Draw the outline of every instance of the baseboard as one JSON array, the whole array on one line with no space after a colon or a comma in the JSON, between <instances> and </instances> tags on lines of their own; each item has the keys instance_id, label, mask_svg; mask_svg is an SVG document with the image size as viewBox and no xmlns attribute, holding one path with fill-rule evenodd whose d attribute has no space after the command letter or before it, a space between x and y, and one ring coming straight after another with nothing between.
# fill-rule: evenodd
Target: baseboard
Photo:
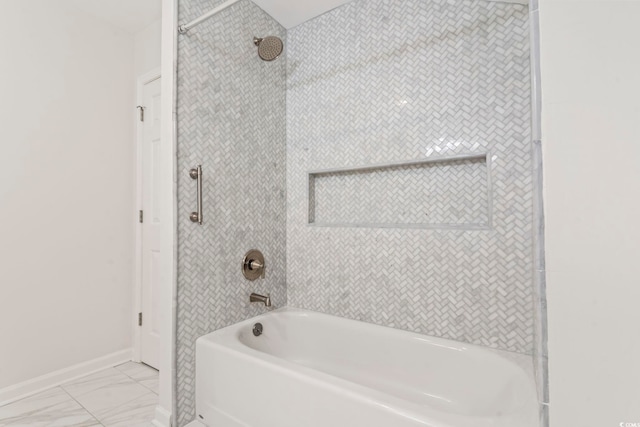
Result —
<instances>
[{"instance_id":1,"label":"baseboard","mask_svg":"<svg viewBox=\"0 0 640 427\"><path fill-rule=\"evenodd\" d=\"M171 413L162 407L158 405L155 410L155 418L152 423L158 427L171 427Z\"/></svg>"},{"instance_id":2,"label":"baseboard","mask_svg":"<svg viewBox=\"0 0 640 427\"><path fill-rule=\"evenodd\" d=\"M28 380L11 386L0 389L0 406L18 400L47 389L61 384L93 373L131 360L132 354L132 349L127 349L81 363Z\"/></svg>"}]
</instances>

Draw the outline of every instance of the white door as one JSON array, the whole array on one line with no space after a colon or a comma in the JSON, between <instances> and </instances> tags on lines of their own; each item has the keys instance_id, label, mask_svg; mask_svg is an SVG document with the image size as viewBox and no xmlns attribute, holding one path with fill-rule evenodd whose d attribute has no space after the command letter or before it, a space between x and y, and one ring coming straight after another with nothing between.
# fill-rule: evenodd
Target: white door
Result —
<instances>
[{"instance_id":1,"label":"white door","mask_svg":"<svg viewBox=\"0 0 640 427\"><path fill-rule=\"evenodd\" d=\"M160 77L143 85L142 92L143 121L139 122L142 126L141 139L141 160L142 164L141 185L142 217L141 248L142 252L141 257L142 267L141 276L141 306L142 312L139 319L140 333L140 361L157 368L159 366L160 342L158 308L160 303L159 299L160 249L160 224L163 219L160 215L160 173L161 169L160 160L161 151L160 138L161 133L160 118Z\"/></svg>"}]
</instances>

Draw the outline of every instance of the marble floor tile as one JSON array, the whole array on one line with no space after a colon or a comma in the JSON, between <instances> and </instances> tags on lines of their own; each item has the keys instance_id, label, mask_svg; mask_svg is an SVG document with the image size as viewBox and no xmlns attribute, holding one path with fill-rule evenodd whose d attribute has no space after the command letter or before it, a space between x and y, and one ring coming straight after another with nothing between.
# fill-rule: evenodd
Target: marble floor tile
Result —
<instances>
[{"instance_id":1,"label":"marble floor tile","mask_svg":"<svg viewBox=\"0 0 640 427\"><path fill-rule=\"evenodd\" d=\"M59 387L55 387L24 399L14 402L4 406L0 407L0 426L5 426L22 418L31 416L66 402L73 401L73 399Z\"/></svg>"},{"instance_id":2,"label":"marble floor tile","mask_svg":"<svg viewBox=\"0 0 640 427\"><path fill-rule=\"evenodd\" d=\"M98 415L99 420L105 427L124 427L145 426L153 420L156 406L158 402L158 396L151 393L108 411L104 411Z\"/></svg>"},{"instance_id":3,"label":"marble floor tile","mask_svg":"<svg viewBox=\"0 0 640 427\"><path fill-rule=\"evenodd\" d=\"M67 399L57 404L21 413L9 418L4 418L2 422L8 427L61 427L70 426L79 427L100 426L100 422L67 394ZM40 396L37 395L27 400L37 401ZM60 391L65 394L63 390L56 388ZM42 394L50 394L46 392ZM23 405L22 408L27 407ZM6 407L0 409L5 409Z\"/></svg>"},{"instance_id":4,"label":"marble floor tile","mask_svg":"<svg viewBox=\"0 0 640 427\"><path fill-rule=\"evenodd\" d=\"M115 368L137 381L150 380L154 379L158 379L159 374L157 370L146 365L141 363L131 362L127 362L117 366Z\"/></svg>"},{"instance_id":5,"label":"marble floor tile","mask_svg":"<svg viewBox=\"0 0 640 427\"><path fill-rule=\"evenodd\" d=\"M115 368L122 372L157 394L158 394L159 380L159 374L157 370L141 363L131 362L127 362L117 366Z\"/></svg>"},{"instance_id":6,"label":"marble floor tile","mask_svg":"<svg viewBox=\"0 0 640 427\"><path fill-rule=\"evenodd\" d=\"M147 366L131 362L81 378L10 404L0 407L0 427L63 427L67 426L82 427L153 427L152 421L158 400L157 392L158 372Z\"/></svg>"},{"instance_id":7,"label":"marble floor tile","mask_svg":"<svg viewBox=\"0 0 640 427\"><path fill-rule=\"evenodd\" d=\"M84 394L73 396L82 406L99 419L106 413L127 403L146 395L150 395L157 400L157 395L144 386L127 377L127 381L120 381L116 383L105 385L99 388Z\"/></svg>"},{"instance_id":8,"label":"marble floor tile","mask_svg":"<svg viewBox=\"0 0 640 427\"><path fill-rule=\"evenodd\" d=\"M126 424L118 424L118 426L127 427L158 427L150 421L148 421L140 423L132 424L124 423Z\"/></svg>"},{"instance_id":9,"label":"marble floor tile","mask_svg":"<svg viewBox=\"0 0 640 427\"><path fill-rule=\"evenodd\" d=\"M119 384L125 384L130 383L131 379L115 368L109 368L67 383L61 385L62 388L74 398L102 388L107 386L111 386Z\"/></svg>"},{"instance_id":10,"label":"marble floor tile","mask_svg":"<svg viewBox=\"0 0 640 427\"><path fill-rule=\"evenodd\" d=\"M159 394L159 379L155 378L157 379L140 380L139 383L147 388L156 394Z\"/></svg>"}]
</instances>

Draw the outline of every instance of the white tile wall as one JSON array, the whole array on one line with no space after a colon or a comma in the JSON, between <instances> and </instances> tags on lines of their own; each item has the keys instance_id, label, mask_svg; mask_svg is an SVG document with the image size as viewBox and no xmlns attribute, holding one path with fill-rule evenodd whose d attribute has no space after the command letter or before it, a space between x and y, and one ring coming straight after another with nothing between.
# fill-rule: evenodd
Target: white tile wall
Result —
<instances>
[{"instance_id":1,"label":"white tile wall","mask_svg":"<svg viewBox=\"0 0 640 427\"><path fill-rule=\"evenodd\" d=\"M533 344L533 184L528 7L518 4L477 1L417 0L357 0L288 31L287 42L287 273L288 297L291 305L418 332L530 354ZM431 158L435 156L489 152L492 224L490 230L426 230L399 228L308 227L307 171ZM474 170L457 168L429 182L409 182L424 206L456 207L460 200L479 200L487 194L478 187L447 193L449 183L475 181ZM334 212L350 212L352 222L368 222L372 211L393 214L401 194L389 187L388 197L363 210L369 200L364 193L334 201Z\"/></svg>"},{"instance_id":2,"label":"white tile wall","mask_svg":"<svg viewBox=\"0 0 640 427\"><path fill-rule=\"evenodd\" d=\"M245 300L251 291L271 292L276 306L291 305L386 325L527 354L533 347L533 190L528 8L520 4L478 1L418 0L357 0L291 30L287 33L248 0L244 0L179 39L178 101L179 185L178 394L179 426L194 418L194 342L198 336L263 311ZM362 227L308 227L307 175L310 171L449 156L465 153L489 153L486 170L490 178L489 191L463 188L464 198L483 196L491 214L490 229L413 229ZM250 247L265 248L268 265L267 281L250 284L239 277L239 259ZM200 161L205 167L205 226L191 224L186 217L195 204L195 188L186 171ZM286 57L268 64L259 60L250 38L269 34L286 38ZM180 0L180 21L191 20L221 2L206 0ZM444 207L448 200L434 179L427 189ZM442 182L470 177L453 173L438 178ZM384 215L384 198L377 205Z\"/></svg>"},{"instance_id":3,"label":"white tile wall","mask_svg":"<svg viewBox=\"0 0 640 427\"><path fill-rule=\"evenodd\" d=\"M249 0L242 0L179 38L178 55L178 303L177 357L178 424L183 425L195 418L195 341L199 336L264 312L264 306L249 303L250 292L270 293L275 307L286 305L285 261L285 59L265 62L259 59L253 36L275 35L285 39L284 29ZM266 279L253 282L244 279L240 267L244 253L253 248L263 251L267 267ZM196 205L195 183L187 172L198 163L203 164L204 222L202 226L193 223L187 218ZM181 0L179 4L180 22L188 21L202 15L221 2L205 0Z\"/></svg>"}]
</instances>

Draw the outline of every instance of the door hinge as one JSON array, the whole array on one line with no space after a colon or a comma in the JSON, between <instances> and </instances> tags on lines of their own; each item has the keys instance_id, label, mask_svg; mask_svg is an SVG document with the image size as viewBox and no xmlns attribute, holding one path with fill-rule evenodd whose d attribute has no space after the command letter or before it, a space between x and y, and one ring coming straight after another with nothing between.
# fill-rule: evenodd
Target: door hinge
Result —
<instances>
[{"instance_id":1,"label":"door hinge","mask_svg":"<svg viewBox=\"0 0 640 427\"><path fill-rule=\"evenodd\" d=\"M142 326L142 312L141 312L139 313L138 314L138 326Z\"/></svg>"},{"instance_id":2,"label":"door hinge","mask_svg":"<svg viewBox=\"0 0 640 427\"><path fill-rule=\"evenodd\" d=\"M144 218L143 214L143 210L139 210L139 222L142 223L143 223L143 218Z\"/></svg>"},{"instance_id":3,"label":"door hinge","mask_svg":"<svg viewBox=\"0 0 640 427\"><path fill-rule=\"evenodd\" d=\"M135 107L139 109L140 117L139 115L140 119L138 119L142 122L144 122L144 113L145 107L143 106L137 105L139 106Z\"/></svg>"}]
</instances>

